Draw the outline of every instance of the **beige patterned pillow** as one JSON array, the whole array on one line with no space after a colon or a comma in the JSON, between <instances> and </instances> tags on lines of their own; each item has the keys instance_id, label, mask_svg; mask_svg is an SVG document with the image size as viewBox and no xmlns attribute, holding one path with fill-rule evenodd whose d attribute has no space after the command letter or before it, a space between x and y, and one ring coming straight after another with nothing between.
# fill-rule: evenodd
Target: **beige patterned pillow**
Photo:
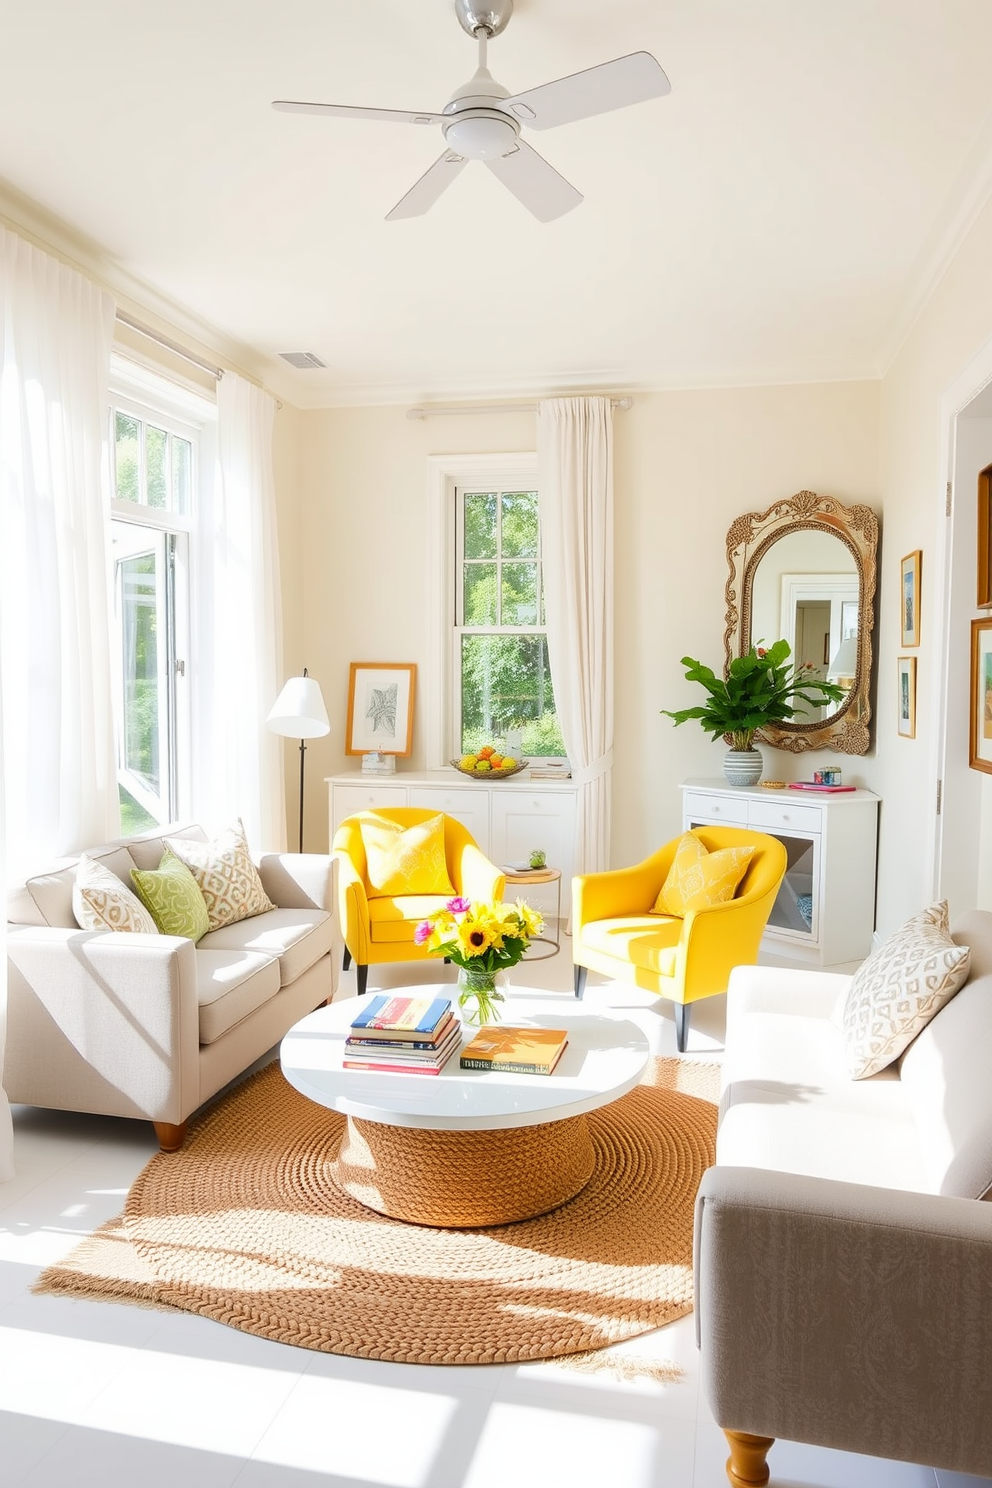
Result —
<instances>
[{"instance_id":1,"label":"beige patterned pillow","mask_svg":"<svg viewBox=\"0 0 992 1488\"><path fill-rule=\"evenodd\" d=\"M158 928L149 912L134 893L107 867L83 853L77 865L72 891L72 906L74 915L81 928L91 930L158 934Z\"/></svg>"},{"instance_id":2,"label":"beige patterned pillow","mask_svg":"<svg viewBox=\"0 0 992 1488\"><path fill-rule=\"evenodd\" d=\"M187 838L166 838L165 842L173 854L188 867L196 881L206 905L211 930L263 913L275 907L267 896L249 851L241 819L213 841L202 842Z\"/></svg>"},{"instance_id":3,"label":"beige patterned pillow","mask_svg":"<svg viewBox=\"0 0 992 1488\"><path fill-rule=\"evenodd\" d=\"M854 1079L867 1078L894 1062L967 980L971 948L956 945L949 934L947 902L942 901L915 915L869 956L852 978L843 1013L844 1042L849 1071Z\"/></svg>"}]
</instances>

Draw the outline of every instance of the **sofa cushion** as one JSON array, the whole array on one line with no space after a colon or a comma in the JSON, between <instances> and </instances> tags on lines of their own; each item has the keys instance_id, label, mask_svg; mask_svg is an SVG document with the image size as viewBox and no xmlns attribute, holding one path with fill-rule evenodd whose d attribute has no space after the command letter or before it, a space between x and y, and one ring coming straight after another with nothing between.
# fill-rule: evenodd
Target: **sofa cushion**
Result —
<instances>
[{"instance_id":1,"label":"sofa cushion","mask_svg":"<svg viewBox=\"0 0 992 1488\"><path fill-rule=\"evenodd\" d=\"M581 936L583 946L606 956L614 957L661 975L674 976L677 949L683 930L682 918L661 916L653 912L644 916L630 915L594 921L582 927Z\"/></svg>"},{"instance_id":2,"label":"sofa cushion","mask_svg":"<svg viewBox=\"0 0 992 1488\"><path fill-rule=\"evenodd\" d=\"M763 967L735 970L730 980L721 1118L717 1144L717 1162L923 1192L930 1188L912 1110L893 1066L861 1081L852 1081L845 1067L842 1032L830 1022L831 1009L844 979L831 973L788 971Z\"/></svg>"},{"instance_id":3,"label":"sofa cushion","mask_svg":"<svg viewBox=\"0 0 992 1488\"><path fill-rule=\"evenodd\" d=\"M260 1006L280 991L279 963L271 957L257 952L234 949L204 949L201 944L196 951L196 985L199 1008L199 1040L201 1044L213 1043Z\"/></svg>"},{"instance_id":4,"label":"sofa cushion","mask_svg":"<svg viewBox=\"0 0 992 1488\"><path fill-rule=\"evenodd\" d=\"M652 909L653 913L682 917L693 911L708 908L732 899L755 850L753 846L728 847L709 852L697 836L687 831L679 841L671 867Z\"/></svg>"},{"instance_id":5,"label":"sofa cushion","mask_svg":"<svg viewBox=\"0 0 992 1488\"><path fill-rule=\"evenodd\" d=\"M197 822L186 824L175 824L127 839L127 846L138 869L156 869L159 865L166 846L166 837L202 842L207 841L207 834Z\"/></svg>"},{"instance_id":6,"label":"sofa cushion","mask_svg":"<svg viewBox=\"0 0 992 1488\"><path fill-rule=\"evenodd\" d=\"M76 869L72 900L73 913L81 929L154 934L158 928L149 912L140 900L120 878L103 864L84 853L80 858Z\"/></svg>"},{"instance_id":7,"label":"sofa cushion","mask_svg":"<svg viewBox=\"0 0 992 1488\"><path fill-rule=\"evenodd\" d=\"M209 923L205 904L196 881L185 865L166 848L158 870L132 869L132 879L139 897L149 910L160 932L167 935L183 936L197 942L207 931Z\"/></svg>"},{"instance_id":8,"label":"sofa cushion","mask_svg":"<svg viewBox=\"0 0 992 1488\"><path fill-rule=\"evenodd\" d=\"M166 837L167 846L188 868L196 880L206 905L211 931L274 909L265 891L250 853L241 819L212 841L201 842L179 837Z\"/></svg>"},{"instance_id":9,"label":"sofa cushion","mask_svg":"<svg viewBox=\"0 0 992 1488\"><path fill-rule=\"evenodd\" d=\"M366 873L369 898L426 895L451 897L455 892L448 873L445 852L444 815L439 813L404 829L401 824L370 813L360 818L360 828L366 856Z\"/></svg>"},{"instance_id":10,"label":"sofa cushion","mask_svg":"<svg viewBox=\"0 0 992 1488\"><path fill-rule=\"evenodd\" d=\"M922 1158L931 1192L975 1199L992 1198L992 1080L989 1073L989 1051L992 1047L992 971L971 979L926 1026L901 1059L901 1083L917 1125Z\"/></svg>"},{"instance_id":11,"label":"sofa cushion","mask_svg":"<svg viewBox=\"0 0 992 1488\"><path fill-rule=\"evenodd\" d=\"M915 915L873 952L854 974L844 1007L843 1032L846 1065L854 1079L869 1077L896 1060L939 1010L953 997L968 976L970 948L954 943L949 931L946 902L937 903Z\"/></svg>"},{"instance_id":12,"label":"sofa cushion","mask_svg":"<svg viewBox=\"0 0 992 1488\"><path fill-rule=\"evenodd\" d=\"M415 895L411 896L379 897L370 899L368 905L370 935L372 942L385 943L412 942L416 926L429 917L442 911L451 895Z\"/></svg>"},{"instance_id":13,"label":"sofa cushion","mask_svg":"<svg viewBox=\"0 0 992 1488\"><path fill-rule=\"evenodd\" d=\"M201 941L198 949L254 951L278 960L281 986L286 987L333 948L334 917L326 911L295 908L278 909L208 932Z\"/></svg>"},{"instance_id":14,"label":"sofa cushion","mask_svg":"<svg viewBox=\"0 0 992 1488\"><path fill-rule=\"evenodd\" d=\"M78 859L74 858L64 861L47 872L28 878L26 886L46 925L64 928L79 928L73 909L73 889L75 884ZM124 883L130 885L130 876L135 864L128 850L118 845L113 845L95 849L87 855L93 860L100 863Z\"/></svg>"}]
</instances>

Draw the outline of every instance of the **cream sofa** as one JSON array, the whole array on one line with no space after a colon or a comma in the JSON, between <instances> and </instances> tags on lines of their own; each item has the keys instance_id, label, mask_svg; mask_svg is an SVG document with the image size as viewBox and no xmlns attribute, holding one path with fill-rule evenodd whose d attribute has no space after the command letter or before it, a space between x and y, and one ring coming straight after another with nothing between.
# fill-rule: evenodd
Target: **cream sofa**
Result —
<instances>
[{"instance_id":1,"label":"cream sofa","mask_svg":"<svg viewBox=\"0 0 992 1488\"><path fill-rule=\"evenodd\" d=\"M8 1002L4 1084L11 1102L151 1120L165 1151L181 1146L188 1115L275 1044L294 1022L335 994L340 954L333 859L321 855L262 854L256 864L274 910L207 933L198 943L176 936L81 931L71 911L75 858L28 879L8 900ZM198 825L181 825L87 850L131 887L130 868L157 868L166 835L208 840Z\"/></svg>"},{"instance_id":2,"label":"cream sofa","mask_svg":"<svg viewBox=\"0 0 992 1488\"><path fill-rule=\"evenodd\" d=\"M717 1164L702 1179L696 1214L696 1314L703 1388L732 1448L727 1477L739 1487L768 1481L765 1455L776 1437L992 1477L992 1202L992 1135L992 913L972 910L954 925L954 939L972 946L969 980L891 1068L860 1082L844 1074L841 1029L834 1010L850 979L822 973L740 967L731 977Z\"/></svg>"}]
</instances>

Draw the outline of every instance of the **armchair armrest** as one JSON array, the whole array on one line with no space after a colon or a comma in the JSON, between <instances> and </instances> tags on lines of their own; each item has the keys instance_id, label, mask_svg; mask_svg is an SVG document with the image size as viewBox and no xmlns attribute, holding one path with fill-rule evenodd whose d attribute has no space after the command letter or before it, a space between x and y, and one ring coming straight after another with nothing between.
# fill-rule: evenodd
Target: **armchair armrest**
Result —
<instances>
[{"instance_id":1,"label":"armchair armrest","mask_svg":"<svg viewBox=\"0 0 992 1488\"><path fill-rule=\"evenodd\" d=\"M671 843L640 863L630 867L576 876L572 879L572 919L576 929L587 923L625 914L649 913L665 881L673 860L677 843Z\"/></svg>"},{"instance_id":2,"label":"armchair armrest","mask_svg":"<svg viewBox=\"0 0 992 1488\"><path fill-rule=\"evenodd\" d=\"M337 894L340 922L340 931L349 952L357 964L367 964L370 958L370 938L368 900L364 882L347 852L337 848L332 854L336 866Z\"/></svg>"},{"instance_id":3,"label":"armchair armrest","mask_svg":"<svg viewBox=\"0 0 992 1488\"><path fill-rule=\"evenodd\" d=\"M717 1422L727 1430L798 1441L985 1475L992 1467L992 1204L860 1185L759 1169L716 1166L704 1175L697 1200L695 1243L696 1318L704 1388Z\"/></svg>"},{"instance_id":4,"label":"armchair armrest","mask_svg":"<svg viewBox=\"0 0 992 1488\"><path fill-rule=\"evenodd\" d=\"M462 895L475 901L498 903L502 901L505 889L505 874L491 862L473 841L463 844L459 856L459 890Z\"/></svg>"},{"instance_id":5,"label":"armchair armrest","mask_svg":"<svg viewBox=\"0 0 992 1488\"><path fill-rule=\"evenodd\" d=\"M332 912L336 909L335 856L327 854L263 853L258 860L258 871L267 895L278 908L315 908Z\"/></svg>"},{"instance_id":6,"label":"armchair armrest","mask_svg":"<svg viewBox=\"0 0 992 1488\"><path fill-rule=\"evenodd\" d=\"M4 1083L12 1101L56 1108L137 1117L178 1125L200 1104L199 1033L194 942L180 937L145 934L89 932L56 927L8 927L8 1009Z\"/></svg>"}]
</instances>

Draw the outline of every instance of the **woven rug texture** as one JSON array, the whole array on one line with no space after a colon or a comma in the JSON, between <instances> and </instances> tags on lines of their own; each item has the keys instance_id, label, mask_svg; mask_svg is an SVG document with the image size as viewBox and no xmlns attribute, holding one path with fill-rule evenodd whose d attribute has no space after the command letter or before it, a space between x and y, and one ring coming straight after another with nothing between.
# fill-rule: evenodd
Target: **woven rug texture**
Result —
<instances>
[{"instance_id":1,"label":"woven rug texture","mask_svg":"<svg viewBox=\"0 0 992 1488\"><path fill-rule=\"evenodd\" d=\"M441 1364L498 1363L586 1353L648 1332L691 1311L693 1203L702 1173L714 1160L719 1069L714 1065L654 1058L638 1088L588 1117L596 1156L594 1175L582 1193L549 1215L487 1229L449 1230L412 1225L376 1214L339 1191L329 1174L346 1123L293 1090L273 1063L219 1099L197 1119L181 1152L153 1156L130 1190L123 1213L42 1274L34 1291L185 1310L270 1339L326 1352L392 1361Z\"/></svg>"}]
</instances>

